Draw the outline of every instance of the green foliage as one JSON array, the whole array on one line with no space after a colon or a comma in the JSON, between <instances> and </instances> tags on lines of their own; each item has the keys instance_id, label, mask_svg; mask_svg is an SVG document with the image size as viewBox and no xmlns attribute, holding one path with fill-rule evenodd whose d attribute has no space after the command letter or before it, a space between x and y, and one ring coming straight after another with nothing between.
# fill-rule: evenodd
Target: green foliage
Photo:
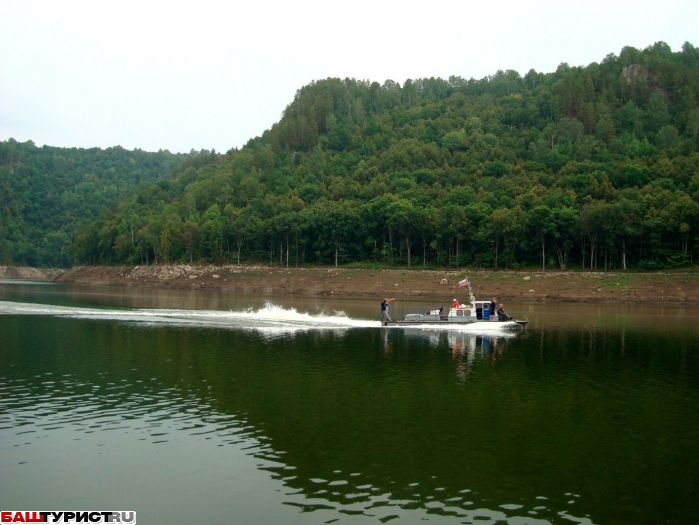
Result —
<instances>
[{"instance_id":1,"label":"green foliage","mask_svg":"<svg viewBox=\"0 0 699 525\"><path fill-rule=\"evenodd\" d=\"M354 264L443 266L484 265L604 268L673 266L693 263L699 238L699 52L687 43L679 53L660 43L641 51L629 47L583 68L562 64L554 73L501 71L480 80L456 78L407 80L402 86L388 79L383 85L351 79L326 79L301 87L277 124L242 148L222 155L208 153L187 159L168 179L140 177L133 192L121 196L75 235L71 254L80 262L266 261L277 264ZM65 200L88 203L93 217L101 207L124 190L106 188L101 177L75 180ZM32 212L29 199L10 198L0 226L0 250L7 250L7 243L22 217ZM57 250L61 236L43 236L43 242L24 247L27 261L42 249ZM95 203L91 196L105 191L104 200ZM14 185L12 195L21 195L22 187ZM0 191L7 176L0 172Z\"/></svg>"},{"instance_id":2,"label":"green foliage","mask_svg":"<svg viewBox=\"0 0 699 525\"><path fill-rule=\"evenodd\" d=\"M58 267L71 265L74 261L73 255L84 261L101 260L100 254L107 252L112 259L128 260L133 256L135 243L131 247L133 218L121 217L119 221L99 228L78 233L79 229L92 221L114 201L140 184L144 202L171 198L182 188L171 186L165 178L189 156L163 151L150 153L139 150L129 151L116 147L103 150L96 148L88 149L43 147L38 148L31 142L20 143L10 139L0 143L0 255L0 263ZM81 247L73 254L75 242L79 237ZM161 181L156 186L150 181Z\"/></svg>"}]
</instances>

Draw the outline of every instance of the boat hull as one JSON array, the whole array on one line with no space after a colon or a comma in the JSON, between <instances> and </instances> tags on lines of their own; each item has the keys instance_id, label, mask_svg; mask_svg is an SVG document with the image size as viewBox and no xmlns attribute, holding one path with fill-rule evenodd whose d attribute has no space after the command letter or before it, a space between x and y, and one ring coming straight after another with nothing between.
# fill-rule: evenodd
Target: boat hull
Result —
<instances>
[{"instance_id":1,"label":"boat hull","mask_svg":"<svg viewBox=\"0 0 699 525\"><path fill-rule=\"evenodd\" d=\"M438 320L398 320L394 321L384 321L383 326L405 327L426 326L434 327L459 326L476 326L491 329L511 329L526 328L529 320L494 321L476 320L478 321L460 321Z\"/></svg>"}]
</instances>

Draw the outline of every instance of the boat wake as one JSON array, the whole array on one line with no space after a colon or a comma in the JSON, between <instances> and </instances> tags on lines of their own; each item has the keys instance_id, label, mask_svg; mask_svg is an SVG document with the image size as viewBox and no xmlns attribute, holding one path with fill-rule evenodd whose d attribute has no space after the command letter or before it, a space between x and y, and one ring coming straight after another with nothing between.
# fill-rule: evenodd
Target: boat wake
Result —
<instances>
[{"instance_id":1,"label":"boat wake","mask_svg":"<svg viewBox=\"0 0 699 525\"><path fill-rule=\"evenodd\" d=\"M0 315L31 315L130 322L155 325L198 326L216 327L226 329L247 329L270 334L278 334L314 330L344 330L352 328L382 328L381 321L351 318L343 312L312 314L298 311L294 308L287 308L268 302L262 308L256 309L252 308L236 311L169 309L105 309L0 301ZM480 323L476 325L451 325L435 327L435 325L411 325L409 329L429 331L448 331L472 333L489 333L506 331L511 328L508 323ZM390 329L403 329L400 327L390 327Z\"/></svg>"},{"instance_id":2,"label":"boat wake","mask_svg":"<svg viewBox=\"0 0 699 525\"><path fill-rule=\"evenodd\" d=\"M41 304L0 301L0 314L23 315L37 315L83 319L94 319L159 324L213 326L232 329L249 328L259 331L280 332L313 329L339 329L373 327L379 327L381 322L375 321L349 318L344 312L314 315L298 311L294 308L286 308L267 302L264 307L257 309L252 308L236 311L169 309L105 309L59 306Z\"/></svg>"}]
</instances>

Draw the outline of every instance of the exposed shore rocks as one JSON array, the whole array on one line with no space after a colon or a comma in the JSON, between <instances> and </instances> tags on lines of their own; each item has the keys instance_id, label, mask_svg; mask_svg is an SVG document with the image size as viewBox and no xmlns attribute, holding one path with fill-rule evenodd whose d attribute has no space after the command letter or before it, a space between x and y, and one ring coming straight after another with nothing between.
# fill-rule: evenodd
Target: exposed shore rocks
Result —
<instances>
[{"instance_id":1,"label":"exposed shore rocks","mask_svg":"<svg viewBox=\"0 0 699 525\"><path fill-rule=\"evenodd\" d=\"M463 269L456 271L408 269L362 269L323 267L288 268L279 266L197 265L174 265L128 266L82 266L63 271L37 270L43 277L34 277L30 268L20 275L6 275L15 278L42 278L60 282L122 286L136 286L187 289L216 289L248 293L273 293L373 297L425 297L466 299L466 291L458 286L459 280L469 277L477 297L488 298L495 296L501 301L516 300L566 301L571 302L653 302L699 304L699 274L689 271L642 273L617 272L503 271Z\"/></svg>"},{"instance_id":2,"label":"exposed shore rocks","mask_svg":"<svg viewBox=\"0 0 699 525\"><path fill-rule=\"evenodd\" d=\"M43 280L52 280L65 271L62 269L51 269L27 267L5 266L0 266L0 279L20 279Z\"/></svg>"}]
</instances>

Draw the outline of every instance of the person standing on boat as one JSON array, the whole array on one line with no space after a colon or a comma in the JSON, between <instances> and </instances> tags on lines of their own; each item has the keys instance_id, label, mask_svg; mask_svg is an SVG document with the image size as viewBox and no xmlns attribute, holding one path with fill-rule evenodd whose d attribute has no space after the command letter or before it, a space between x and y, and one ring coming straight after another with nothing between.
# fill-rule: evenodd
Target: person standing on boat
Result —
<instances>
[{"instance_id":1,"label":"person standing on boat","mask_svg":"<svg viewBox=\"0 0 699 525\"><path fill-rule=\"evenodd\" d=\"M388 313L388 303L395 300L395 298L384 298L384 299L381 304L381 319L382 323L389 322L387 321L392 321Z\"/></svg>"},{"instance_id":2,"label":"person standing on boat","mask_svg":"<svg viewBox=\"0 0 699 525\"><path fill-rule=\"evenodd\" d=\"M494 296L490 304L490 320L492 321L496 321L496 317L495 316L497 304L497 300Z\"/></svg>"},{"instance_id":3,"label":"person standing on boat","mask_svg":"<svg viewBox=\"0 0 699 525\"><path fill-rule=\"evenodd\" d=\"M455 308L459 308L460 306L460 305L459 301L455 298L453 301L452 307Z\"/></svg>"}]
</instances>

